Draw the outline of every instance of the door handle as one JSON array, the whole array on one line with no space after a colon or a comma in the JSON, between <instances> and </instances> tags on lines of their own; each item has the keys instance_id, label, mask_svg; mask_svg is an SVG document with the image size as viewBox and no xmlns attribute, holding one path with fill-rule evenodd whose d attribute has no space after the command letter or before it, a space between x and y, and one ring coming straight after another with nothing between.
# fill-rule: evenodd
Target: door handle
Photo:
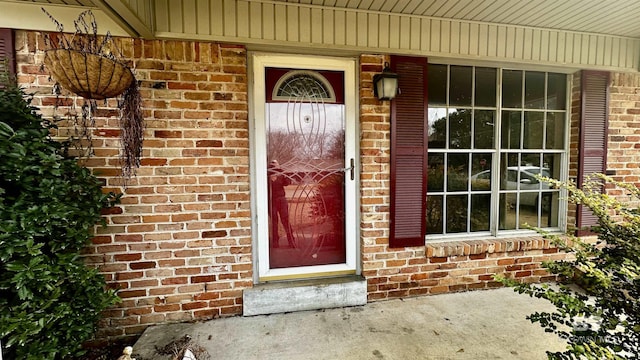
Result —
<instances>
[{"instance_id":1,"label":"door handle","mask_svg":"<svg viewBox=\"0 0 640 360\"><path fill-rule=\"evenodd\" d=\"M351 177L350 175L351 180L354 180L355 176L355 163L354 158L351 158L350 161L350 171Z\"/></svg>"},{"instance_id":2,"label":"door handle","mask_svg":"<svg viewBox=\"0 0 640 360\"><path fill-rule=\"evenodd\" d=\"M350 167L344 168L339 170L339 171L350 172L350 179L353 180L354 180L355 176L355 162L354 158L351 158L350 161Z\"/></svg>"},{"instance_id":3,"label":"door handle","mask_svg":"<svg viewBox=\"0 0 640 360\"><path fill-rule=\"evenodd\" d=\"M354 180L355 176L355 163L354 158L351 158L350 161L350 167L345 170L350 170L350 179L353 180Z\"/></svg>"}]
</instances>

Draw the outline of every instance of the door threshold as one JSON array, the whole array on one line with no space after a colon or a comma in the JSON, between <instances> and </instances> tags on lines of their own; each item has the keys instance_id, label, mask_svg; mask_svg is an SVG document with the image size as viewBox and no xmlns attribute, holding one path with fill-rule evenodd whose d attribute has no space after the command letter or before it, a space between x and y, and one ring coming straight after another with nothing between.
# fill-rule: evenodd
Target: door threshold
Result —
<instances>
[{"instance_id":1,"label":"door threshold","mask_svg":"<svg viewBox=\"0 0 640 360\"><path fill-rule=\"evenodd\" d=\"M243 316L250 316L330 308L365 305L367 301L367 280L361 276L351 275L337 277L275 282L256 285L252 288L243 290Z\"/></svg>"},{"instance_id":2,"label":"door threshold","mask_svg":"<svg viewBox=\"0 0 640 360\"><path fill-rule=\"evenodd\" d=\"M355 270L338 270L336 271L298 274L294 274L263 276L259 278L260 283L270 282L277 281L298 281L303 282L307 280L311 281L315 281L317 279L327 279L335 277L343 278L344 277L355 276Z\"/></svg>"}]
</instances>

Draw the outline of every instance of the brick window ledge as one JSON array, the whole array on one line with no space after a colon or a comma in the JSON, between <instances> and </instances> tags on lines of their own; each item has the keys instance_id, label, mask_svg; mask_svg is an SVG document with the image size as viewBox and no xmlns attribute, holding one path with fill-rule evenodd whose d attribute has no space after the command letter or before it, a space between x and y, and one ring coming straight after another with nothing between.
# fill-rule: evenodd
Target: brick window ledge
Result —
<instances>
[{"instance_id":1,"label":"brick window ledge","mask_svg":"<svg viewBox=\"0 0 640 360\"><path fill-rule=\"evenodd\" d=\"M550 250L544 252L557 252L557 247L551 243L551 240L542 238L541 236L528 236L524 237L487 239L479 240L460 240L441 242L427 243L425 253L427 258L438 257L465 256L481 255L495 253L499 253L534 250Z\"/></svg>"}]
</instances>

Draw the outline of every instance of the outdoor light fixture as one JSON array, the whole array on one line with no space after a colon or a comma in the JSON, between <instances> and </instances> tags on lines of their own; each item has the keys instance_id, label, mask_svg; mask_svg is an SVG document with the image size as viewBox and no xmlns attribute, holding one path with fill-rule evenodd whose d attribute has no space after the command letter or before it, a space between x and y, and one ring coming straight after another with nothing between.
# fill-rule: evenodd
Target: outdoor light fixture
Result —
<instances>
[{"instance_id":1,"label":"outdoor light fixture","mask_svg":"<svg viewBox=\"0 0 640 360\"><path fill-rule=\"evenodd\" d=\"M385 61L383 72L375 75L374 75L373 79L374 91L375 96L380 100L392 100L396 96L398 89L398 76L395 72L394 74L389 67L389 63Z\"/></svg>"}]
</instances>

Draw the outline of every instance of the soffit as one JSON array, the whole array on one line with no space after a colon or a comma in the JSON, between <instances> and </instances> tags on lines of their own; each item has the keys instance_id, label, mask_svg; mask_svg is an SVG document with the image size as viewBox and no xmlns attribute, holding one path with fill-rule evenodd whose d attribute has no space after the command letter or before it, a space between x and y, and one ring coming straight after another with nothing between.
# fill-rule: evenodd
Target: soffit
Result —
<instances>
[{"instance_id":1,"label":"soffit","mask_svg":"<svg viewBox=\"0 0 640 360\"><path fill-rule=\"evenodd\" d=\"M91 7L95 7L92 0L12 0L15 2L22 2L35 3L41 5L65 5L72 6Z\"/></svg>"},{"instance_id":2,"label":"soffit","mask_svg":"<svg viewBox=\"0 0 640 360\"><path fill-rule=\"evenodd\" d=\"M504 24L589 33L596 33L636 38L640 37L640 0L618 0L614 1L592 0L476 0L270 0L274 3L285 3L309 5L327 8L346 9L421 16L499 24ZM42 6L51 5L98 8L103 1L83 0L0 0L0 2L9 2ZM121 1L135 4L138 0Z\"/></svg>"},{"instance_id":3,"label":"soffit","mask_svg":"<svg viewBox=\"0 0 640 360\"><path fill-rule=\"evenodd\" d=\"M640 0L618 0L614 1L592 0L475 0L272 0L276 2L281 2L314 5L323 7L340 8L442 18L553 29L560 30L604 34L640 38Z\"/></svg>"}]
</instances>

